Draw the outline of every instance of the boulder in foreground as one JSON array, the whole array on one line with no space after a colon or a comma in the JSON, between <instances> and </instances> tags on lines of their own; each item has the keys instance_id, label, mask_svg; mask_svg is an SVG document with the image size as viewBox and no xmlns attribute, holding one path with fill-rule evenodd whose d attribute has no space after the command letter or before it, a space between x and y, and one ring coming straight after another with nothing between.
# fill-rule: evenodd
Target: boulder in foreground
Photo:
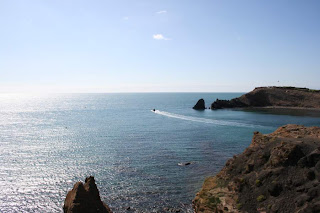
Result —
<instances>
[{"instance_id":1,"label":"boulder in foreground","mask_svg":"<svg viewBox=\"0 0 320 213\"><path fill-rule=\"evenodd\" d=\"M95 183L94 177L91 176L87 178L86 177L84 185L82 182L77 182L74 186L72 190L68 192L68 193L63 206L64 213L113 213L110 209L106 204L101 201L100 197L99 192Z\"/></svg>"},{"instance_id":2,"label":"boulder in foreground","mask_svg":"<svg viewBox=\"0 0 320 213\"><path fill-rule=\"evenodd\" d=\"M193 201L193 205L196 213L223 212L274 212L291 213L295 212L302 213L320 212L320 127L306 127L298 125L286 125L278 129L273 133L264 135L258 132L254 134L251 145L241 154L228 160L224 168L214 177L210 177L206 179L201 190Z\"/></svg>"},{"instance_id":3,"label":"boulder in foreground","mask_svg":"<svg viewBox=\"0 0 320 213\"><path fill-rule=\"evenodd\" d=\"M204 99L199 99L195 106L194 105L193 109L198 110L202 110L207 109L205 107L205 103Z\"/></svg>"}]
</instances>

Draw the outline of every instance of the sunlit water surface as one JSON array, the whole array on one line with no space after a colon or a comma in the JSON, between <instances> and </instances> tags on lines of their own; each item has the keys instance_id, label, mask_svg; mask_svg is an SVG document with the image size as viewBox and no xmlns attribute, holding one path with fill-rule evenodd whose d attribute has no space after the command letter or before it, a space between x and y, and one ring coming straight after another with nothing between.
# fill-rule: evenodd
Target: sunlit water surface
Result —
<instances>
[{"instance_id":1,"label":"sunlit water surface","mask_svg":"<svg viewBox=\"0 0 320 213\"><path fill-rule=\"evenodd\" d=\"M296 114L289 112L244 111L240 110L195 111L191 109L199 98L204 98L208 105L217 98L228 99L241 95L236 93L161 93L157 94L74 94L28 95L0 94L0 212L61 212L66 192L71 189L76 181L82 181L89 175L95 176L102 199L116 212L125 212L128 207L137 212L165 212L173 208L179 209L183 212L191 212L191 201L207 176L213 175L221 169L228 158L243 151L250 143L254 131L269 133L284 124L293 123L311 126L320 124L319 117L308 114ZM190 166L178 166L187 162L191 162Z\"/></svg>"}]
</instances>

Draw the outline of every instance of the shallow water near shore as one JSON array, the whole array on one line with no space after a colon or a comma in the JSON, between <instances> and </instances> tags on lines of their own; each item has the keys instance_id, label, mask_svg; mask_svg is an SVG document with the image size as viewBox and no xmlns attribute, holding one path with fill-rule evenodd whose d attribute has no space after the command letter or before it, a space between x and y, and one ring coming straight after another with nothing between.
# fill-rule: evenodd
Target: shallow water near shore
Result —
<instances>
[{"instance_id":1,"label":"shallow water near shore","mask_svg":"<svg viewBox=\"0 0 320 213\"><path fill-rule=\"evenodd\" d=\"M0 212L61 212L66 192L71 189L76 181L84 181L85 177L91 175L95 176L101 197L111 208L114 212L126 212L127 207L136 212L167 212L177 208L182 212L192 212L191 202L206 177L217 173L224 165L227 159L243 151L250 143L254 131L270 133L280 126L290 123L312 126L320 126L319 115L298 114L289 110L258 111L242 110L211 110L197 111L191 109L199 98L204 98L208 107L216 99L230 99L242 95L238 93L143 93L138 94L66 94L32 95L0 94ZM184 164L190 161L190 165Z\"/></svg>"}]
</instances>

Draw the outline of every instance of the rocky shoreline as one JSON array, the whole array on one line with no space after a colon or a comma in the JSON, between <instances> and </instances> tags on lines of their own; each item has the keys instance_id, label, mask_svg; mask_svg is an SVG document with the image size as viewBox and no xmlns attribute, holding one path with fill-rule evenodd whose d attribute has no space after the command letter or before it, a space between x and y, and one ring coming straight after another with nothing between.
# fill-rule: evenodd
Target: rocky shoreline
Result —
<instances>
[{"instance_id":1,"label":"rocky shoreline","mask_svg":"<svg viewBox=\"0 0 320 213\"><path fill-rule=\"evenodd\" d=\"M224 168L215 176L206 179L201 190L193 201L193 205L196 213L223 212L298 212L320 212L320 127L306 127L298 125L287 125L279 128L273 133L264 135L255 131L251 144L242 154L235 156L227 162Z\"/></svg>"}]
</instances>

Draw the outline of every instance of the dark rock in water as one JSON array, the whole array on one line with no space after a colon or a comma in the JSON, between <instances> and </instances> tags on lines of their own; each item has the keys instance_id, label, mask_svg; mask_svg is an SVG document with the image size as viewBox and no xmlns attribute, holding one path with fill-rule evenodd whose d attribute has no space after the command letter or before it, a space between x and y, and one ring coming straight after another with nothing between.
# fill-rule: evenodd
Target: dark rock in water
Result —
<instances>
[{"instance_id":1,"label":"dark rock in water","mask_svg":"<svg viewBox=\"0 0 320 213\"><path fill-rule=\"evenodd\" d=\"M275 132L265 135L255 131L251 144L243 153L238 155L227 161L225 167L215 176L206 179L201 190L196 196L193 202L193 206L196 213L219 212L231 212L235 213L239 212L278 212L291 213L320 212L320 127L307 127L292 124L278 128Z\"/></svg>"},{"instance_id":2,"label":"dark rock in water","mask_svg":"<svg viewBox=\"0 0 320 213\"><path fill-rule=\"evenodd\" d=\"M72 190L68 192L68 193L63 206L64 213L113 213L110 209L106 204L101 201L100 197L99 192L95 183L94 177L91 176L87 178L86 177L84 185L82 182L77 182L74 186Z\"/></svg>"},{"instance_id":3,"label":"dark rock in water","mask_svg":"<svg viewBox=\"0 0 320 213\"><path fill-rule=\"evenodd\" d=\"M227 100L222 100L216 99L216 101L211 104L211 109L215 109L232 108L239 108L249 106L247 105L239 100L239 99L235 98L237 99Z\"/></svg>"},{"instance_id":4,"label":"dark rock in water","mask_svg":"<svg viewBox=\"0 0 320 213\"><path fill-rule=\"evenodd\" d=\"M198 110L202 110L207 109L205 107L205 103L204 99L199 99L195 106L194 105L193 109Z\"/></svg>"}]
</instances>

